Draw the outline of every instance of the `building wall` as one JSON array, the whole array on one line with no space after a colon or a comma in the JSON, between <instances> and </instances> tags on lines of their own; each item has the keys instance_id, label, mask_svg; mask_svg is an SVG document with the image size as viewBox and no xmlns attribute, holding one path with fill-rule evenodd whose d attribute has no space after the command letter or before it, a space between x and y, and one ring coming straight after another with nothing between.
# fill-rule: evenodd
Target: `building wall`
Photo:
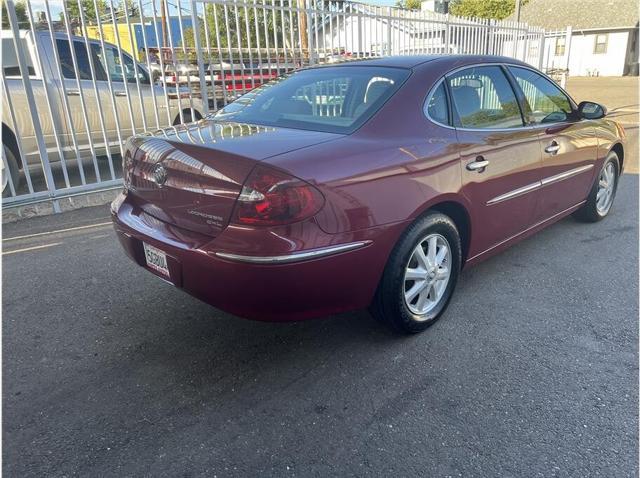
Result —
<instances>
[{"instance_id":1,"label":"building wall","mask_svg":"<svg viewBox=\"0 0 640 478\"><path fill-rule=\"evenodd\" d=\"M569 76L622 76L625 72L625 65L628 47L629 31L623 31L621 32L608 32L608 40L606 53L594 53L596 34L584 34L577 32L572 35L571 42L571 48L569 58Z\"/></svg>"}]
</instances>

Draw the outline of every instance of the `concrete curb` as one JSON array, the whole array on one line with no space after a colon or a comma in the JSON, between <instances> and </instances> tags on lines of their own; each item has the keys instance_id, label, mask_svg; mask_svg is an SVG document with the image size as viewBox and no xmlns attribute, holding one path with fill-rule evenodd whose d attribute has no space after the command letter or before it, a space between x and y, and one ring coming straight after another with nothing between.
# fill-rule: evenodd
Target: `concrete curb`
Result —
<instances>
[{"instance_id":1,"label":"concrete curb","mask_svg":"<svg viewBox=\"0 0 640 478\"><path fill-rule=\"evenodd\" d=\"M60 208L60 212L64 212L86 207L103 205L111 202L117 195L120 191L120 188L111 190L92 193L88 193L64 198L56 199ZM40 202L21 206L2 207L2 223L6 224L33 217L50 215L55 213L53 200Z\"/></svg>"}]
</instances>

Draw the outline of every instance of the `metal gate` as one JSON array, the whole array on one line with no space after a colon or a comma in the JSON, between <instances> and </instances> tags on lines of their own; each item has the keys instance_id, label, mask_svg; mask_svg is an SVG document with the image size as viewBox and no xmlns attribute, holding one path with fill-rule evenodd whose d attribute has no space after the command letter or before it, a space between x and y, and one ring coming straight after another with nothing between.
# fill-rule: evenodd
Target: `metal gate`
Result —
<instances>
[{"instance_id":1,"label":"metal gate","mask_svg":"<svg viewBox=\"0 0 640 478\"><path fill-rule=\"evenodd\" d=\"M56 210L58 198L121 186L121 152L126 139L131 135L196 120L219 109L246 92L289 71L309 65L333 63L386 55L441 54L496 54L519 58L537 67L543 67L544 31L523 24L474 19L343 1L300 0L5 0L2 23L2 131L3 201L4 207L51 199Z\"/></svg>"}]
</instances>

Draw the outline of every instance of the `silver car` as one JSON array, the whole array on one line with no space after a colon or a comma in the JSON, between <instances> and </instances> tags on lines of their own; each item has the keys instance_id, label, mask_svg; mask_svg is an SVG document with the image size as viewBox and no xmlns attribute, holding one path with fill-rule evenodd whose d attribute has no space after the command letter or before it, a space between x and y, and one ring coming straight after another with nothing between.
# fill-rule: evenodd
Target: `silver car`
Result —
<instances>
[{"instance_id":1,"label":"silver car","mask_svg":"<svg viewBox=\"0 0 640 478\"><path fill-rule=\"evenodd\" d=\"M62 160L90 159L108 153L119 153L122 142L135 133L199 119L203 111L202 100L195 95L155 84L146 67L138 63L127 53L108 43L59 33L20 31L18 44L24 55L49 161L53 164ZM3 143L2 180L3 195L7 195L9 175L17 189L25 163L32 170L42 170L39 150L25 90L23 85L12 31L2 30L2 66L4 78L3 93L2 139Z\"/></svg>"}]
</instances>

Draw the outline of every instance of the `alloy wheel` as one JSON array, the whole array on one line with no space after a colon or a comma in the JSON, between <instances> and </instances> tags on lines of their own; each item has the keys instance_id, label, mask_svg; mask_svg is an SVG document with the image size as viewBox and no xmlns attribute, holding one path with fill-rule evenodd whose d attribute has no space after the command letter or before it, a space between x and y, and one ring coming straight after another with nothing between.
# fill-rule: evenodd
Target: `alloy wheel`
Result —
<instances>
[{"instance_id":1,"label":"alloy wheel","mask_svg":"<svg viewBox=\"0 0 640 478\"><path fill-rule=\"evenodd\" d=\"M615 166L613 162L608 162L602 170L599 177L598 188L596 196L596 206L597 210L600 215L605 215L611 207L615 190L616 176Z\"/></svg>"},{"instance_id":2,"label":"alloy wheel","mask_svg":"<svg viewBox=\"0 0 640 478\"><path fill-rule=\"evenodd\" d=\"M452 261L451 248L446 238L439 234L429 234L417 244L412 253L405 269L404 280L404 296L405 302L410 311L419 316L425 315L434 309L444 297L451 273L451 265Z\"/></svg>"}]
</instances>

